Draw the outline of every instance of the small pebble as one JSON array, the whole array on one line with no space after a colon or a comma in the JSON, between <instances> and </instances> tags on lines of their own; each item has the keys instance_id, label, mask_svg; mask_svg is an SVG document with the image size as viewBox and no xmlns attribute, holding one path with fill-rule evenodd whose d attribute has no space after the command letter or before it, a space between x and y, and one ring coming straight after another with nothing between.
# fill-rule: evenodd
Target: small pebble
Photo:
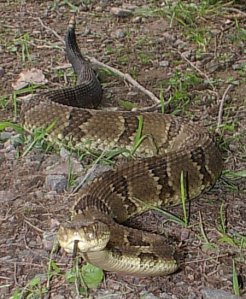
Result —
<instances>
[{"instance_id":1,"label":"small pebble","mask_svg":"<svg viewBox=\"0 0 246 299\"><path fill-rule=\"evenodd\" d=\"M202 296L203 294L203 299L212 299L210 298L217 299L237 299L241 297L232 294L223 290L209 288L205 288L201 290Z\"/></svg>"},{"instance_id":2,"label":"small pebble","mask_svg":"<svg viewBox=\"0 0 246 299\"><path fill-rule=\"evenodd\" d=\"M110 11L112 14L118 17L127 17L132 15L132 11L128 9L120 8L116 7L112 7Z\"/></svg>"},{"instance_id":3,"label":"small pebble","mask_svg":"<svg viewBox=\"0 0 246 299\"><path fill-rule=\"evenodd\" d=\"M46 187L48 190L55 191L58 193L61 193L65 191L67 184L67 177L63 175L47 175L45 182Z\"/></svg>"},{"instance_id":4,"label":"small pebble","mask_svg":"<svg viewBox=\"0 0 246 299\"><path fill-rule=\"evenodd\" d=\"M176 47L178 47L180 49L184 48L186 44L185 42L180 39L177 39L174 43L173 45Z\"/></svg>"},{"instance_id":5,"label":"small pebble","mask_svg":"<svg viewBox=\"0 0 246 299\"><path fill-rule=\"evenodd\" d=\"M121 39L125 37L125 32L123 30L119 29L117 30L112 34L118 39Z\"/></svg>"},{"instance_id":6,"label":"small pebble","mask_svg":"<svg viewBox=\"0 0 246 299\"><path fill-rule=\"evenodd\" d=\"M142 21L142 17L138 16L134 18L133 18L132 22L135 23L141 23Z\"/></svg>"},{"instance_id":7,"label":"small pebble","mask_svg":"<svg viewBox=\"0 0 246 299\"><path fill-rule=\"evenodd\" d=\"M50 251L53 249L55 240L56 240L56 234L53 232L49 232L45 231L43 234L43 238L42 242L45 250Z\"/></svg>"},{"instance_id":8,"label":"small pebble","mask_svg":"<svg viewBox=\"0 0 246 299\"><path fill-rule=\"evenodd\" d=\"M168 67L170 65L169 61L165 60L159 62L159 66L164 67Z\"/></svg>"},{"instance_id":9,"label":"small pebble","mask_svg":"<svg viewBox=\"0 0 246 299\"><path fill-rule=\"evenodd\" d=\"M4 142L8 140L12 137L12 133L11 132L7 132L3 131L5 132L0 133L0 141Z\"/></svg>"},{"instance_id":10,"label":"small pebble","mask_svg":"<svg viewBox=\"0 0 246 299\"><path fill-rule=\"evenodd\" d=\"M5 72L4 68L0 67L0 78L4 76Z\"/></svg>"}]
</instances>

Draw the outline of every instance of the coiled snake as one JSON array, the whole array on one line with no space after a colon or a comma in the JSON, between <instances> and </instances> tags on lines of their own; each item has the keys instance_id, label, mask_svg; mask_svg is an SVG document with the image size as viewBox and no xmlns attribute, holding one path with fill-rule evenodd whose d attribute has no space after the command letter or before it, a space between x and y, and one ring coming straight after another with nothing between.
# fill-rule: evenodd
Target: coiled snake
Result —
<instances>
[{"instance_id":1,"label":"coiled snake","mask_svg":"<svg viewBox=\"0 0 246 299\"><path fill-rule=\"evenodd\" d=\"M220 175L222 167L221 155L212 138L206 129L194 123L178 117L156 113L120 112L94 110L88 108L95 108L100 102L102 95L101 86L94 72L87 61L83 57L77 45L75 33L75 22L73 17L69 24L65 39L67 56L77 76L77 86L46 92L36 96L22 107L21 117L24 127L30 131L36 128L46 128L51 125L48 135L49 139L68 144L77 149L89 144L91 149L101 150L117 148L124 148L131 151L134 147L136 135L139 130L139 124L141 119L141 131L142 141L135 154L136 159L104 173L79 191L73 209L73 216L72 220L61 226L58 232L58 238L61 246L68 252L72 252L75 242L85 260L105 270L129 274L147 276L162 275L172 273L178 268L178 264L173 255L174 251L163 236L124 226L126 220L149 209L149 206L166 207L180 203L180 179L182 173L186 175L187 187L189 198L197 197L201 192L211 187Z\"/></svg>"}]
</instances>

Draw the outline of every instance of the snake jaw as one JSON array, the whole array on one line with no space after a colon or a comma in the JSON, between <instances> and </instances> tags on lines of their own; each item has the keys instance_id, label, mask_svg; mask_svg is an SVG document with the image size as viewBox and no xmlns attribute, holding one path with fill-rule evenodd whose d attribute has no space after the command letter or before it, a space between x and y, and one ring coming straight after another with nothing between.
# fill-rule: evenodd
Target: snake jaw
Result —
<instances>
[{"instance_id":1,"label":"snake jaw","mask_svg":"<svg viewBox=\"0 0 246 299\"><path fill-rule=\"evenodd\" d=\"M101 222L95 222L89 225L78 227L72 223L68 225L62 225L59 229L57 236L61 247L68 253L73 253L75 243L77 243L77 247L79 252L83 253L88 252L93 252L103 250L106 246L110 238L110 233L109 229L107 225Z\"/></svg>"}]
</instances>

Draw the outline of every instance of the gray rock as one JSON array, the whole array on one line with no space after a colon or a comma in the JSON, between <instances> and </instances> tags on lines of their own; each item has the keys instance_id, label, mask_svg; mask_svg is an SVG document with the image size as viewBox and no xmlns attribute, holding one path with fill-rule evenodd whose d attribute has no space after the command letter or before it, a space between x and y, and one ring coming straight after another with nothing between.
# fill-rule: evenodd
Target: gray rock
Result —
<instances>
[{"instance_id":1,"label":"gray rock","mask_svg":"<svg viewBox=\"0 0 246 299\"><path fill-rule=\"evenodd\" d=\"M168 32L164 32L162 36L164 39L172 43L174 43L176 41L176 37L172 34L171 34ZM161 40L160 41L161 43Z\"/></svg>"},{"instance_id":2,"label":"gray rock","mask_svg":"<svg viewBox=\"0 0 246 299\"><path fill-rule=\"evenodd\" d=\"M159 66L164 67L168 67L170 65L169 61L165 60L159 62Z\"/></svg>"},{"instance_id":3,"label":"gray rock","mask_svg":"<svg viewBox=\"0 0 246 299\"><path fill-rule=\"evenodd\" d=\"M5 72L4 68L2 67L0 67L0 78L4 76Z\"/></svg>"},{"instance_id":4,"label":"gray rock","mask_svg":"<svg viewBox=\"0 0 246 299\"><path fill-rule=\"evenodd\" d=\"M191 292L188 297L188 299L197 299L197 295L195 293Z\"/></svg>"},{"instance_id":5,"label":"gray rock","mask_svg":"<svg viewBox=\"0 0 246 299\"><path fill-rule=\"evenodd\" d=\"M43 237L42 242L45 250L50 251L53 249L56 239L56 233L52 232L45 231L43 234Z\"/></svg>"},{"instance_id":6,"label":"gray rock","mask_svg":"<svg viewBox=\"0 0 246 299\"><path fill-rule=\"evenodd\" d=\"M104 7L106 7L110 2L110 0L100 0L99 4Z\"/></svg>"},{"instance_id":7,"label":"gray rock","mask_svg":"<svg viewBox=\"0 0 246 299\"><path fill-rule=\"evenodd\" d=\"M223 290L214 289L210 288L205 288L201 290L201 294L203 295L203 299L212 299L210 298L217 299L236 299L240 298L240 297L227 292Z\"/></svg>"},{"instance_id":8,"label":"gray rock","mask_svg":"<svg viewBox=\"0 0 246 299\"><path fill-rule=\"evenodd\" d=\"M139 294L141 299L158 299L158 297L157 297L152 293L147 292L145 291L141 291L143 292L139 292L141 293Z\"/></svg>"},{"instance_id":9,"label":"gray rock","mask_svg":"<svg viewBox=\"0 0 246 299\"><path fill-rule=\"evenodd\" d=\"M71 155L71 154L66 148L62 147L60 150L60 157L64 159L65 160L67 160Z\"/></svg>"},{"instance_id":10,"label":"gray rock","mask_svg":"<svg viewBox=\"0 0 246 299\"><path fill-rule=\"evenodd\" d=\"M239 63L241 64L237 63L235 64L233 64L232 67L233 70L243 70L243 69L245 65L245 63Z\"/></svg>"},{"instance_id":11,"label":"gray rock","mask_svg":"<svg viewBox=\"0 0 246 299\"><path fill-rule=\"evenodd\" d=\"M58 193L61 193L65 191L67 184L67 177L64 175L57 175L49 174L51 175L47 175L45 182L46 187L48 190L55 191Z\"/></svg>"},{"instance_id":12,"label":"gray rock","mask_svg":"<svg viewBox=\"0 0 246 299\"><path fill-rule=\"evenodd\" d=\"M58 196L57 192L55 191L51 191L47 192L45 195L44 193L44 198L51 201L56 199Z\"/></svg>"},{"instance_id":13,"label":"gray rock","mask_svg":"<svg viewBox=\"0 0 246 299\"><path fill-rule=\"evenodd\" d=\"M4 144L5 152L7 153L12 151L16 149L15 148L14 145L9 141L11 140L7 140Z\"/></svg>"},{"instance_id":14,"label":"gray rock","mask_svg":"<svg viewBox=\"0 0 246 299\"><path fill-rule=\"evenodd\" d=\"M4 142L8 140L12 137L12 133L11 132L7 132L3 131L5 132L0 133L0 141L3 141Z\"/></svg>"},{"instance_id":15,"label":"gray rock","mask_svg":"<svg viewBox=\"0 0 246 299\"><path fill-rule=\"evenodd\" d=\"M132 15L132 11L128 9L116 7L112 7L110 11L112 14L118 17L127 17L131 15Z\"/></svg>"},{"instance_id":16,"label":"gray rock","mask_svg":"<svg viewBox=\"0 0 246 299\"><path fill-rule=\"evenodd\" d=\"M121 39L125 37L125 32L123 30L119 29L115 31L116 32L112 34L116 37L116 38Z\"/></svg>"},{"instance_id":17,"label":"gray rock","mask_svg":"<svg viewBox=\"0 0 246 299\"><path fill-rule=\"evenodd\" d=\"M5 158L8 160L16 160L16 158L18 155L17 150L15 148L11 148L15 146L11 145L9 145L5 150Z\"/></svg>"},{"instance_id":18,"label":"gray rock","mask_svg":"<svg viewBox=\"0 0 246 299\"><path fill-rule=\"evenodd\" d=\"M138 16L134 18L133 18L132 22L135 23L141 23L142 21L142 17Z\"/></svg>"},{"instance_id":19,"label":"gray rock","mask_svg":"<svg viewBox=\"0 0 246 299\"><path fill-rule=\"evenodd\" d=\"M46 168L46 174L51 175L66 175L66 177L69 173L69 172L73 174L74 175L79 175L83 171L83 167L80 162L76 159L72 157L70 157L70 160L66 161L59 162L53 165Z\"/></svg>"},{"instance_id":20,"label":"gray rock","mask_svg":"<svg viewBox=\"0 0 246 299\"><path fill-rule=\"evenodd\" d=\"M166 299L173 299L172 295L169 294L164 292L165 293L161 293L159 296L159 298Z\"/></svg>"},{"instance_id":21,"label":"gray rock","mask_svg":"<svg viewBox=\"0 0 246 299\"><path fill-rule=\"evenodd\" d=\"M5 190L1 190L0 193L0 203L7 202L9 202L15 199L15 197L14 193L10 192L12 191Z\"/></svg>"},{"instance_id":22,"label":"gray rock","mask_svg":"<svg viewBox=\"0 0 246 299\"><path fill-rule=\"evenodd\" d=\"M102 12L103 10L102 6L96 6L95 9L96 12Z\"/></svg>"},{"instance_id":23,"label":"gray rock","mask_svg":"<svg viewBox=\"0 0 246 299\"><path fill-rule=\"evenodd\" d=\"M174 42L174 46L179 48L180 49L184 48L186 44L185 42L180 39L178 39Z\"/></svg>"},{"instance_id":24,"label":"gray rock","mask_svg":"<svg viewBox=\"0 0 246 299\"><path fill-rule=\"evenodd\" d=\"M111 299L122 298L122 294L121 292L117 292L110 290L98 290L97 293L96 293L94 298L96 299L100 299L104 298Z\"/></svg>"},{"instance_id":25,"label":"gray rock","mask_svg":"<svg viewBox=\"0 0 246 299\"><path fill-rule=\"evenodd\" d=\"M58 294L53 296L52 295L52 299L65 299L68 298L63 295L59 294Z\"/></svg>"}]
</instances>

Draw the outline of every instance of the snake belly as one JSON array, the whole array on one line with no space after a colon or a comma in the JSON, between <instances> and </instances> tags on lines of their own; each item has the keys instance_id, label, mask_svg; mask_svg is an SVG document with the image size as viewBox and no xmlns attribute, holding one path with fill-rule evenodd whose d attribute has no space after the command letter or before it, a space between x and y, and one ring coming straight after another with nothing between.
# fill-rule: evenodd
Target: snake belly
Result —
<instances>
[{"instance_id":1,"label":"snake belly","mask_svg":"<svg viewBox=\"0 0 246 299\"><path fill-rule=\"evenodd\" d=\"M90 148L99 151L121 148L130 151L134 149L141 117L141 131L142 141L134 154L135 159L104 173L95 179L77 193L76 198L72 211L72 219L61 225L58 234L58 239L61 246L66 252L73 252L75 244L85 260L105 270L121 273L140 276L148 276L165 275L175 272L179 266L175 258L175 250L163 236L141 230L134 229L125 225L126 220L154 207L159 207L163 208L180 203L180 179L182 174L185 178L187 195L189 199L195 198L203 192L212 187L220 175L222 168L222 160L221 155L212 137L205 128L183 118L157 113L150 113L101 111L95 109L100 103L102 95L102 89L95 73L88 62L83 57L77 45L75 33L75 21L73 17L69 24L65 38L67 56L77 76L77 86L50 91L37 95L22 107L21 120L25 129L29 131L39 128L49 128L47 133L50 140L76 148L81 149L89 144Z\"/></svg>"}]
</instances>

